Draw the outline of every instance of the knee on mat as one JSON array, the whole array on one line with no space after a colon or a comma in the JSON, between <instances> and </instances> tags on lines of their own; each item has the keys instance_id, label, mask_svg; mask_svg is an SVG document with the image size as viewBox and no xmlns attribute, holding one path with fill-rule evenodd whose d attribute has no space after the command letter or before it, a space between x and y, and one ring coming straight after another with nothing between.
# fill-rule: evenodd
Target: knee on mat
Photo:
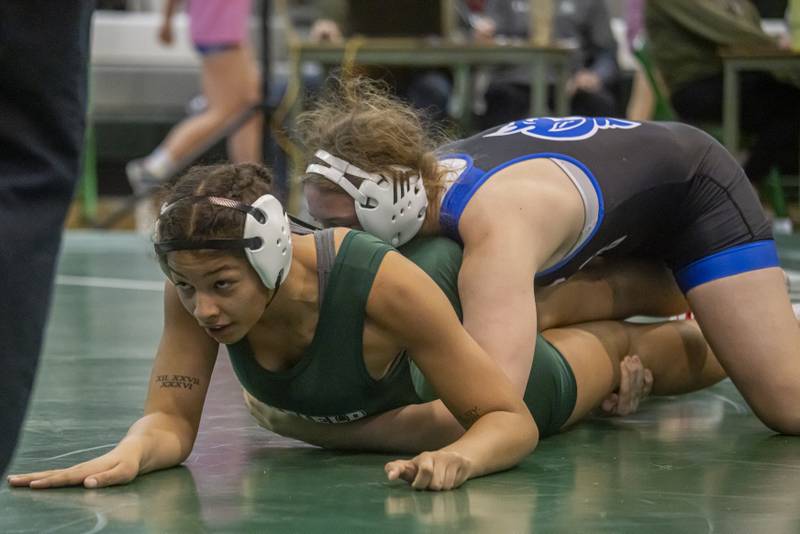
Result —
<instances>
[{"instance_id":1,"label":"knee on mat","mask_svg":"<svg viewBox=\"0 0 800 534\"><path fill-rule=\"evenodd\" d=\"M759 414L759 417L764 424L772 430L781 434L800 436L800 410L796 409L800 403L796 402L789 403L785 402L772 409L772 413Z\"/></svg>"}]
</instances>

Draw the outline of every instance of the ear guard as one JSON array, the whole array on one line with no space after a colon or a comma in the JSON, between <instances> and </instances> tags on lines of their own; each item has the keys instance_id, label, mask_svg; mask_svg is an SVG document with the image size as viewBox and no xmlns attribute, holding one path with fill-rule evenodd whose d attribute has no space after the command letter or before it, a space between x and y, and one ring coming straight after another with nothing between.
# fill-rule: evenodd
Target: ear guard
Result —
<instances>
[{"instance_id":1,"label":"ear guard","mask_svg":"<svg viewBox=\"0 0 800 534\"><path fill-rule=\"evenodd\" d=\"M160 216L172 209L177 203L185 201L196 202L204 201L215 205L237 210L246 214L243 236L239 239L175 240L159 241L159 229L157 220L155 231L155 251L165 275L171 280L171 272L167 264L166 255L170 251L189 250L229 250L244 249L247 259L267 288L276 289L286 278L291 267L292 245L289 220L279 201L271 195L263 195L250 205L237 201L220 197L208 196L192 196L181 198L170 204L162 207Z\"/></svg>"},{"instance_id":2,"label":"ear guard","mask_svg":"<svg viewBox=\"0 0 800 534\"><path fill-rule=\"evenodd\" d=\"M356 215L364 230L395 246L399 246L407 242L415 236L424 222L428 203L423 181L419 175L415 175L401 181L396 181L379 174L367 172L323 150L318 150L314 156L322 163L312 163L306 169L306 173L318 174L337 184L354 199ZM364 179L358 187L348 180L347 175ZM398 170L407 171L411 169L397 166Z\"/></svg>"}]
</instances>

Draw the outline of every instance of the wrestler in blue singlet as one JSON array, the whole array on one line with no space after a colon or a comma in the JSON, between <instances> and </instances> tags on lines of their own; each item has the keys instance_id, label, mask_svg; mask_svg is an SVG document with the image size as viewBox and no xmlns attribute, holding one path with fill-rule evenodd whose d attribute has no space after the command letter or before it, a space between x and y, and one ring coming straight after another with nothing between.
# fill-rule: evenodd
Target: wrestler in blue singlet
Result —
<instances>
[{"instance_id":1,"label":"wrestler in blue singlet","mask_svg":"<svg viewBox=\"0 0 800 534\"><path fill-rule=\"evenodd\" d=\"M445 234L459 241L458 225L461 214L479 188L496 173L507 166L532 158L548 158L560 167L580 191L585 207L585 225L575 246L552 266L536 274L536 285L546 285L563 280L580 269L596 256L641 257L663 260L672 269L683 292L703 283L743 272L779 265L769 222L745 173L732 156L710 136L692 126L676 123L637 122L607 118L568 117L526 119L496 127L441 148L440 161L451 169L442 201L440 220Z\"/></svg>"}]
</instances>

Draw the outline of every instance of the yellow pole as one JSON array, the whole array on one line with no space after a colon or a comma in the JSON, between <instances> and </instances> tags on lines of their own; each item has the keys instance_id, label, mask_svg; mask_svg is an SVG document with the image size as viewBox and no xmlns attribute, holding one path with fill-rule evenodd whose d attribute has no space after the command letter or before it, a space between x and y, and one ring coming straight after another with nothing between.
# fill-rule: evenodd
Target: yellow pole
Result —
<instances>
[{"instance_id":1,"label":"yellow pole","mask_svg":"<svg viewBox=\"0 0 800 534\"><path fill-rule=\"evenodd\" d=\"M553 20L554 9L553 0L529 0L530 4L529 14L530 18L529 25L530 31L529 31L531 42L536 46L546 47L552 44Z\"/></svg>"}]
</instances>

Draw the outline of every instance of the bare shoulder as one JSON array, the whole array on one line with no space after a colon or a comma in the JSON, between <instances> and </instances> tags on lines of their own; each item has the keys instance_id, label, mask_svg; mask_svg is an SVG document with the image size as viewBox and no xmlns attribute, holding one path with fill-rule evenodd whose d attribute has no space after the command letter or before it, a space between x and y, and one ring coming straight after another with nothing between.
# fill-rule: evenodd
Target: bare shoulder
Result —
<instances>
[{"instance_id":1,"label":"bare shoulder","mask_svg":"<svg viewBox=\"0 0 800 534\"><path fill-rule=\"evenodd\" d=\"M580 202L580 196L561 168L548 158L536 158L518 162L499 170L486 181L475 194L464 212L465 217L471 209L477 212L485 211L496 217L523 217L528 210L555 206L571 199Z\"/></svg>"},{"instance_id":2,"label":"bare shoulder","mask_svg":"<svg viewBox=\"0 0 800 534\"><path fill-rule=\"evenodd\" d=\"M541 248L537 256L544 260L568 242L572 242L582 228L584 216L584 205L580 194L571 181L558 166L547 158L537 158L513 164L499 171L486 182L468 203L459 222L459 231L465 245L465 252L476 245L504 243L508 246L525 244Z\"/></svg>"}]
</instances>

